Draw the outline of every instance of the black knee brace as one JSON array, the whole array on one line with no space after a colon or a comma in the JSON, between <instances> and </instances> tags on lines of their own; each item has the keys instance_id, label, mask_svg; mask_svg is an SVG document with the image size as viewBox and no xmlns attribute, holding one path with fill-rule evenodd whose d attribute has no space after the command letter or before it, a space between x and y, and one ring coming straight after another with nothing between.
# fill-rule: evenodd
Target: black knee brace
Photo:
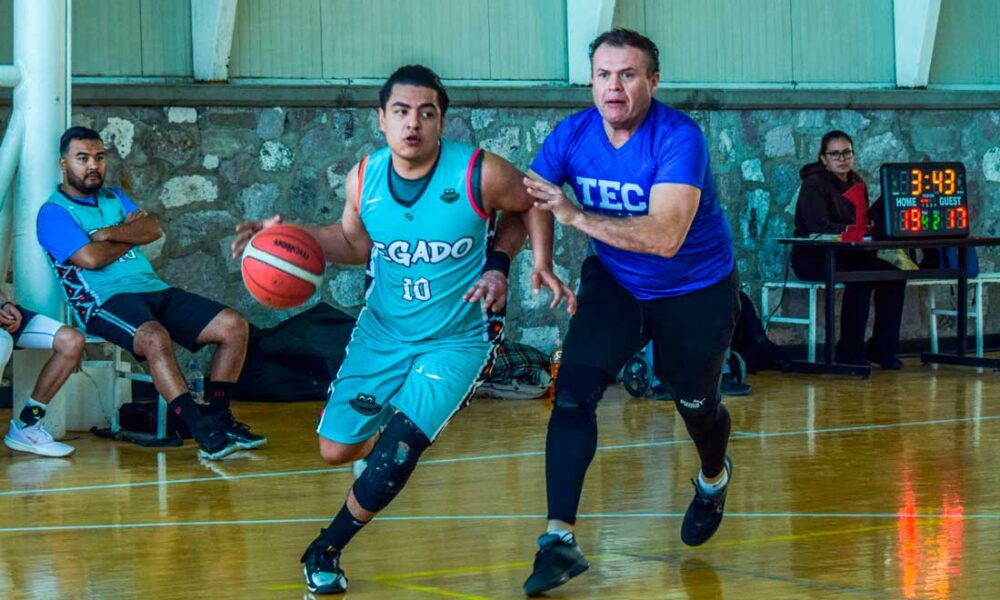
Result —
<instances>
[{"instance_id":1,"label":"black knee brace","mask_svg":"<svg viewBox=\"0 0 1000 600\"><path fill-rule=\"evenodd\" d=\"M593 413L604 392L614 377L594 368L573 364L561 365L556 384L554 404L554 409L581 410Z\"/></svg>"},{"instance_id":2,"label":"black knee brace","mask_svg":"<svg viewBox=\"0 0 1000 600\"><path fill-rule=\"evenodd\" d=\"M411 420L401 413L396 413L385 429L368 457L368 464L361 476L356 480L353 486L354 495L361 507L370 512L379 512L391 502L404 486L412 473L422 453L429 447L431 442L415 425Z\"/></svg>"}]
</instances>

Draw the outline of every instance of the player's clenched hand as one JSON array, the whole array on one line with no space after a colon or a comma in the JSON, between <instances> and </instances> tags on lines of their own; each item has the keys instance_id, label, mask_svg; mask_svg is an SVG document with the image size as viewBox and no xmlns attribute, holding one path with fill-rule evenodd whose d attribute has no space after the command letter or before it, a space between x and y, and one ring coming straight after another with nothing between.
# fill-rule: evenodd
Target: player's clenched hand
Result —
<instances>
[{"instance_id":1,"label":"player's clenched hand","mask_svg":"<svg viewBox=\"0 0 1000 600\"><path fill-rule=\"evenodd\" d=\"M124 222L127 224L144 217L148 216L148 214L145 210L139 209L127 214Z\"/></svg>"},{"instance_id":2,"label":"player's clenched hand","mask_svg":"<svg viewBox=\"0 0 1000 600\"><path fill-rule=\"evenodd\" d=\"M22 318L22 314L13 303L7 303L0 311L0 327L9 331L12 332L16 331L20 326Z\"/></svg>"},{"instance_id":3,"label":"player's clenched hand","mask_svg":"<svg viewBox=\"0 0 1000 600\"><path fill-rule=\"evenodd\" d=\"M524 177L523 182L527 191L534 199L534 206L552 212L560 224L573 226L574 221L583 213L569 199L561 189L546 182Z\"/></svg>"},{"instance_id":4,"label":"player's clenched hand","mask_svg":"<svg viewBox=\"0 0 1000 600\"><path fill-rule=\"evenodd\" d=\"M483 273L479 280L464 296L464 300L468 302L475 302L482 301L485 308L493 312L499 312L506 306L508 286L507 278L499 271L491 270Z\"/></svg>"},{"instance_id":5,"label":"player's clenched hand","mask_svg":"<svg viewBox=\"0 0 1000 600\"><path fill-rule=\"evenodd\" d=\"M536 267L532 272L531 277L533 291L537 294L543 285L553 292L553 298L549 305L550 309L558 306L561 301L565 298L567 312L571 315L575 314L577 307L577 299L574 292L550 269L541 269Z\"/></svg>"},{"instance_id":6,"label":"player's clenched hand","mask_svg":"<svg viewBox=\"0 0 1000 600\"><path fill-rule=\"evenodd\" d=\"M237 234L231 245L232 256L235 260L241 256L247 243L256 233L265 228L280 224L282 220L280 215L276 215L268 219L247 221L241 222L236 225L236 230Z\"/></svg>"}]
</instances>

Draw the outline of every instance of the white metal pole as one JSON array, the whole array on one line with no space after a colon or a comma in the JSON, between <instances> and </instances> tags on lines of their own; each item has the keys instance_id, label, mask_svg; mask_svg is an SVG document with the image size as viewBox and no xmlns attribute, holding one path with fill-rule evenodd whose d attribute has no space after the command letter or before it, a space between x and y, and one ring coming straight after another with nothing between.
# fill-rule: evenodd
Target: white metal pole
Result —
<instances>
[{"instance_id":1,"label":"white metal pole","mask_svg":"<svg viewBox=\"0 0 1000 600\"><path fill-rule=\"evenodd\" d=\"M12 65L0 65L0 87L15 87L20 81L20 72L18 68Z\"/></svg>"},{"instance_id":2,"label":"white metal pole","mask_svg":"<svg viewBox=\"0 0 1000 600\"><path fill-rule=\"evenodd\" d=\"M15 0L13 9L14 63L23 78L14 90L13 107L23 118L25 132L21 150L13 207L13 260L14 288L19 304L57 319L61 317L63 301L51 268L37 241L35 224L38 211L60 181L58 142L64 127L67 100L65 83L66 73L66 0ZM51 353L40 350L22 350L13 361L13 407L16 414L27 400L41 369ZM66 430L66 402L79 396L74 385L65 385L50 403L46 418L46 428L58 439Z\"/></svg>"},{"instance_id":3,"label":"white metal pole","mask_svg":"<svg viewBox=\"0 0 1000 600\"><path fill-rule=\"evenodd\" d=\"M24 122L23 118L18 110L14 110L11 114L0 149L0 283L6 282L10 266L11 254L11 239L13 215L11 197L13 178L17 168L24 137Z\"/></svg>"},{"instance_id":4,"label":"white metal pole","mask_svg":"<svg viewBox=\"0 0 1000 600\"><path fill-rule=\"evenodd\" d=\"M65 109L63 127L64 130L69 128L72 124L72 23L72 4L73 0L65 0L64 5L64 24L63 28L65 53L64 58L64 101Z\"/></svg>"},{"instance_id":5,"label":"white metal pole","mask_svg":"<svg viewBox=\"0 0 1000 600\"><path fill-rule=\"evenodd\" d=\"M23 78L14 91L14 107L23 116L25 132L15 194L13 233L14 283L20 304L55 318L60 318L62 302L53 273L36 239L35 222L38 210L60 181L58 142L63 130L66 108L65 0L14 0L14 58Z\"/></svg>"}]
</instances>

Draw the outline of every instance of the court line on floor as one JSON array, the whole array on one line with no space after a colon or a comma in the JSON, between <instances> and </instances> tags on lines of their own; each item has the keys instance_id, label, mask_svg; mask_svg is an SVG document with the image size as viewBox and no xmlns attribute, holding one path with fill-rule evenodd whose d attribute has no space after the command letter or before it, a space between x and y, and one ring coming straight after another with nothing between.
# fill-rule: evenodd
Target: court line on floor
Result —
<instances>
[{"instance_id":1,"label":"court line on floor","mask_svg":"<svg viewBox=\"0 0 1000 600\"><path fill-rule=\"evenodd\" d=\"M720 573L740 576L748 578L788 584L812 590L819 590L879 598L885 598L894 597L889 593L884 591L847 586L815 580L771 574L733 567L716 566L704 562L692 569L709 573ZM636 553L621 553L625 557L640 560L665 564L674 565L680 568L684 568L684 560L679 560L678 555L669 556L653 556ZM719 591L721 595L721 582Z\"/></svg>"},{"instance_id":2,"label":"court line on floor","mask_svg":"<svg viewBox=\"0 0 1000 600\"><path fill-rule=\"evenodd\" d=\"M478 565L406 572L374 577L366 580L375 583L390 584L402 580L478 575L484 572L527 568L531 566L531 561L518 561L506 563L487 565ZM783 534L761 538L726 541L720 540L713 543L713 549L743 546L759 546L765 544L843 535L896 529L897 525L890 524L795 534ZM672 553L681 557L674 549L666 547L659 549L650 549L645 554L658 553L667 556L659 557L652 557L623 552L610 552L588 555L588 560L592 563L605 562L635 558L664 561ZM857 588L852 588L777 576L777 580L799 584L807 587L827 589L877 597L887 597L885 593ZM750 577L772 579L776 576L761 575L748 571L730 568L729 571ZM269 590L301 588L302 584L286 584L278 586L269 586ZM721 570L706 562L705 570ZM432 593L440 588L430 588L427 592Z\"/></svg>"},{"instance_id":3,"label":"court line on floor","mask_svg":"<svg viewBox=\"0 0 1000 600\"><path fill-rule=\"evenodd\" d=\"M529 560L487 565L476 565L406 572L378 576L360 580L379 584L390 585L405 580L476 575L486 572L528 568L533 563ZM713 543L713 549L744 546L759 546L763 544L805 540L819 538L897 529L897 525L889 524L794 534L782 534L763 538L736 540L720 540ZM720 568L691 556L688 560L692 560L705 564L699 568L709 571L717 571L801 585L807 587L878 597L892 597L880 591L846 587L807 580L768 575L734 568ZM588 560L593 563L632 559L668 562L671 556L683 556L673 548L665 547L660 549L651 549L642 554L623 552L610 552L588 555ZM458 593L433 587L417 586L418 591L453 597ZM305 588L302 583L267 586L268 590L275 591ZM664 555L650 557L649 553Z\"/></svg>"},{"instance_id":4,"label":"court line on floor","mask_svg":"<svg viewBox=\"0 0 1000 600\"><path fill-rule=\"evenodd\" d=\"M148 528L175 527L240 526L293 524L300 523L326 523L330 520L329 516L273 519L245 519L202 521L184 521L63 525L0 527L0 534L11 533L34 533L74 531L142 529ZM938 520L949 519L972 520L1000 520L1000 513L912 513L808 513L780 512L727 512L726 517L730 519L888 519L911 518L918 520ZM431 515L391 515L378 517L379 523L402 522L478 521L501 520L545 520L545 514L532 514ZM639 513L589 513L577 515L582 519L642 519L683 518L684 512L643 512Z\"/></svg>"},{"instance_id":5,"label":"court line on floor","mask_svg":"<svg viewBox=\"0 0 1000 600\"><path fill-rule=\"evenodd\" d=\"M227 481L349 472L351 468L346 466L323 468L229 475L119 483L84 485L49 488L28 488L0 491L0 497L38 494L127 489L156 486ZM992 421L1000 420L1000 415L985 416L849 426L773 432L755 432L733 431L731 441L837 433L873 431L909 427ZM421 466L544 456L545 450L534 450L507 453L430 459L421 461ZM604 452L610 451L683 445L691 445L691 439L625 443L599 446L596 450ZM227 461L218 461L214 464L220 469L227 467Z\"/></svg>"}]
</instances>

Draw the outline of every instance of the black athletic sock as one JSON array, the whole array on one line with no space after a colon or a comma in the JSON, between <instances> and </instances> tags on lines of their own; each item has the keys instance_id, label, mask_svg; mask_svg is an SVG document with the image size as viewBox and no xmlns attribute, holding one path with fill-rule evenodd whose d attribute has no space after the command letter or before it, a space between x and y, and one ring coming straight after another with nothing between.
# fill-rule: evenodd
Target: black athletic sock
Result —
<instances>
[{"instance_id":1,"label":"black athletic sock","mask_svg":"<svg viewBox=\"0 0 1000 600\"><path fill-rule=\"evenodd\" d=\"M32 426L44 417L46 413L45 408L39 404L33 404L29 401L23 407L18 417L19 421L26 427Z\"/></svg>"},{"instance_id":2,"label":"black athletic sock","mask_svg":"<svg viewBox=\"0 0 1000 600\"><path fill-rule=\"evenodd\" d=\"M546 444L546 482L549 519L556 519L571 524L575 523L576 515L587 470L595 454L598 436L595 410L562 407L557 404L554 408L549 423Z\"/></svg>"},{"instance_id":3,"label":"black athletic sock","mask_svg":"<svg viewBox=\"0 0 1000 600\"><path fill-rule=\"evenodd\" d=\"M719 404L715 412L696 420L685 419L685 424L689 434L694 442L701 460L701 471L707 477L714 477L722 471L731 428L731 417L724 405Z\"/></svg>"},{"instance_id":4,"label":"black athletic sock","mask_svg":"<svg viewBox=\"0 0 1000 600\"><path fill-rule=\"evenodd\" d=\"M192 432L198 427L202 414L198 406L194 401L190 393L185 392L169 402L168 407L176 415L181 418Z\"/></svg>"},{"instance_id":5,"label":"black athletic sock","mask_svg":"<svg viewBox=\"0 0 1000 600\"><path fill-rule=\"evenodd\" d=\"M235 393L236 384L232 382L220 382L210 381L206 386L206 397L208 401L211 414L221 414L228 413L230 409L230 405Z\"/></svg>"},{"instance_id":6,"label":"black athletic sock","mask_svg":"<svg viewBox=\"0 0 1000 600\"><path fill-rule=\"evenodd\" d=\"M368 522L363 522L356 519L350 512L345 503L331 523L326 529L321 530L320 536L312 544L319 544L325 547L332 547L336 550L342 550L350 541Z\"/></svg>"}]
</instances>

